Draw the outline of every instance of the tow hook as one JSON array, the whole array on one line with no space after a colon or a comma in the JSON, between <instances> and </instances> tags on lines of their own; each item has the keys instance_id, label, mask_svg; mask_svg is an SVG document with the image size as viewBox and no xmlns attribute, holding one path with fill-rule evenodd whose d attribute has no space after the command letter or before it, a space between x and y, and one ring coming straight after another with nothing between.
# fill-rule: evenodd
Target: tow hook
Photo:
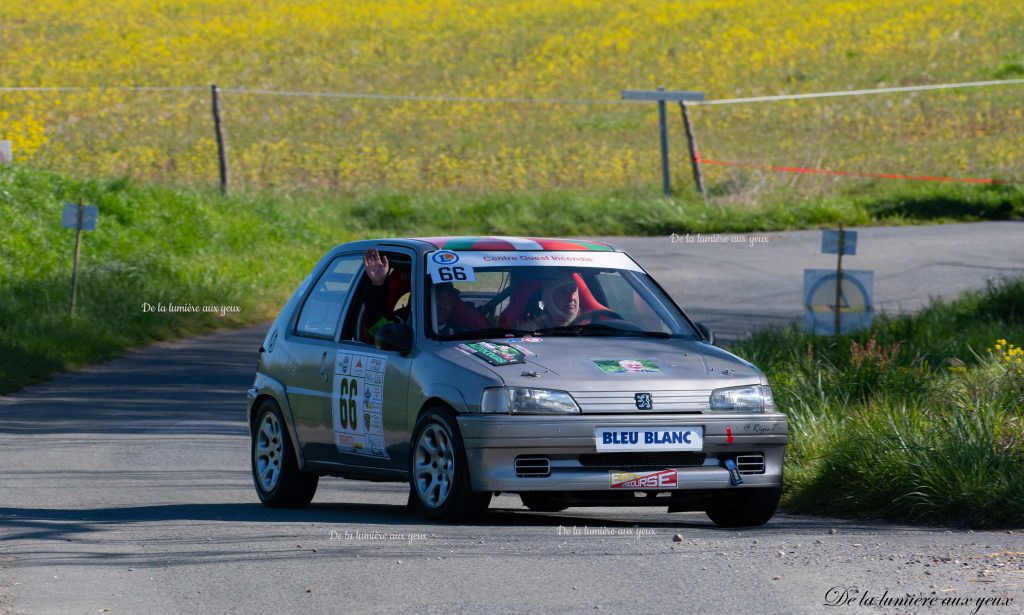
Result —
<instances>
[{"instance_id":1,"label":"tow hook","mask_svg":"<svg viewBox=\"0 0 1024 615\"><path fill-rule=\"evenodd\" d=\"M729 471L730 477L730 483L734 486L742 484L743 480L734 459L728 458L724 461L725 468Z\"/></svg>"}]
</instances>

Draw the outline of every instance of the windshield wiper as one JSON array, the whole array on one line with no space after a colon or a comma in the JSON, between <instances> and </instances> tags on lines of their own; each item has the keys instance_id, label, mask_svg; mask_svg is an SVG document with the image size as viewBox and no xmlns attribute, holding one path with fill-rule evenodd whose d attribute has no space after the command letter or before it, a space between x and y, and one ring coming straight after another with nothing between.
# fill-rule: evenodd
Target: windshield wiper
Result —
<instances>
[{"instance_id":1,"label":"windshield wiper","mask_svg":"<svg viewBox=\"0 0 1024 615\"><path fill-rule=\"evenodd\" d=\"M476 329L463 332L440 338L442 341L465 340L498 339L511 335L517 337L531 334L531 331L527 331L507 328L494 327L492 328Z\"/></svg>"},{"instance_id":2,"label":"windshield wiper","mask_svg":"<svg viewBox=\"0 0 1024 615\"><path fill-rule=\"evenodd\" d=\"M537 333L542 335L591 336L643 336L661 338L668 338L672 335L663 332L645 331L638 329L627 329L599 322L594 322L581 325L569 325L538 330Z\"/></svg>"}]
</instances>

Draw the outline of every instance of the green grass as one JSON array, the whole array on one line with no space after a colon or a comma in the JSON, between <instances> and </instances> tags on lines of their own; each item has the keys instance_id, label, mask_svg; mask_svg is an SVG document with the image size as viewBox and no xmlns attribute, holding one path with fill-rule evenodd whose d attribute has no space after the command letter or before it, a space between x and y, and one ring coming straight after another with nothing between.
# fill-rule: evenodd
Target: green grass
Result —
<instances>
[{"instance_id":1,"label":"green grass","mask_svg":"<svg viewBox=\"0 0 1024 615\"><path fill-rule=\"evenodd\" d=\"M129 347L160 339L270 319L315 261L330 247L355 238L477 233L540 236L657 235L790 229L823 226L1014 218L1024 213L1024 190L1004 187L905 186L899 191L884 183L869 191L797 202L775 202L754 208L741 205L709 205L689 193L667 200L655 192L630 191L608 192L560 191L517 194L470 194L369 192L328 197L314 194L238 193L226 198L213 190L145 184L125 179L81 179L18 167L0 167L0 214L7 228L0 236L0 393L46 378L51 373L113 357ZM77 316L68 316L74 232L59 227L62 203L82 199L101 208L98 230L84 233ZM239 306L241 312L228 315L143 313L142 303Z\"/></svg>"},{"instance_id":2,"label":"green grass","mask_svg":"<svg viewBox=\"0 0 1024 615\"><path fill-rule=\"evenodd\" d=\"M1024 368L1006 360L1006 350L991 350L999 338L1020 345L1024 337L1024 279L992 284L983 292L969 293L953 302L937 302L913 316L880 319L870 330L837 338L809 336L795 328L763 332L731 349L761 367L771 380L779 407L789 415L792 443L787 451L785 506L794 511L858 517L866 516L976 527L1024 525Z\"/></svg>"}]
</instances>

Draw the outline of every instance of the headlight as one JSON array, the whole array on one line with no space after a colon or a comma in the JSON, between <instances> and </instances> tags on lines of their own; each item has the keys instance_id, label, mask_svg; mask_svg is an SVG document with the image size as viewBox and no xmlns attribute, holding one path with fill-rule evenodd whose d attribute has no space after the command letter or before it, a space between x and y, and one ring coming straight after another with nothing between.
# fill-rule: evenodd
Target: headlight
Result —
<instances>
[{"instance_id":1,"label":"headlight","mask_svg":"<svg viewBox=\"0 0 1024 615\"><path fill-rule=\"evenodd\" d=\"M481 409L483 413L526 414L553 414L580 413L580 408L569 394L563 391L514 387L486 388L482 394Z\"/></svg>"},{"instance_id":2,"label":"headlight","mask_svg":"<svg viewBox=\"0 0 1024 615\"><path fill-rule=\"evenodd\" d=\"M770 386L756 385L748 386L717 389L712 392L709 401L709 410L714 411L761 412L774 412L774 401Z\"/></svg>"}]
</instances>

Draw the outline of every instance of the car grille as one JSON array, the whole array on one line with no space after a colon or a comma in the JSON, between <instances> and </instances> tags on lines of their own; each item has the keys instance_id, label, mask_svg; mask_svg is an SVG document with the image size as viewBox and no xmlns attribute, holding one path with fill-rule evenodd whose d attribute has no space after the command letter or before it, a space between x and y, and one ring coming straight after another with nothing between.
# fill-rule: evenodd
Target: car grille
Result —
<instances>
[{"instance_id":1,"label":"car grille","mask_svg":"<svg viewBox=\"0 0 1024 615\"><path fill-rule=\"evenodd\" d=\"M765 467L764 456L760 454L751 454L749 455L737 455L736 460L737 468L741 474L765 474Z\"/></svg>"},{"instance_id":2,"label":"car grille","mask_svg":"<svg viewBox=\"0 0 1024 615\"><path fill-rule=\"evenodd\" d=\"M546 457L527 457L521 456L515 458L514 462L515 472L518 477L545 477L550 475L550 460Z\"/></svg>"},{"instance_id":3,"label":"car grille","mask_svg":"<svg viewBox=\"0 0 1024 615\"><path fill-rule=\"evenodd\" d=\"M634 392L613 391L569 391L579 405L583 414L656 413L701 413L707 410L711 390L671 391L661 391L636 384L638 389ZM645 392L652 395L653 409L639 411L636 406L635 392Z\"/></svg>"},{"instance_id":4,"label":"car grille","mask_svg":"<svg viewBox=\"0 0 1024 615\"><path fill-rule=\"evenodd\" d=\"M702 466L706 457L706 453L690 452L624 452L618 453L585 454L579 456L579 462L583 467L600 468L606 467L611 468L650 467L666 468L686 466Z\"/></svg>"}]
</instances>

